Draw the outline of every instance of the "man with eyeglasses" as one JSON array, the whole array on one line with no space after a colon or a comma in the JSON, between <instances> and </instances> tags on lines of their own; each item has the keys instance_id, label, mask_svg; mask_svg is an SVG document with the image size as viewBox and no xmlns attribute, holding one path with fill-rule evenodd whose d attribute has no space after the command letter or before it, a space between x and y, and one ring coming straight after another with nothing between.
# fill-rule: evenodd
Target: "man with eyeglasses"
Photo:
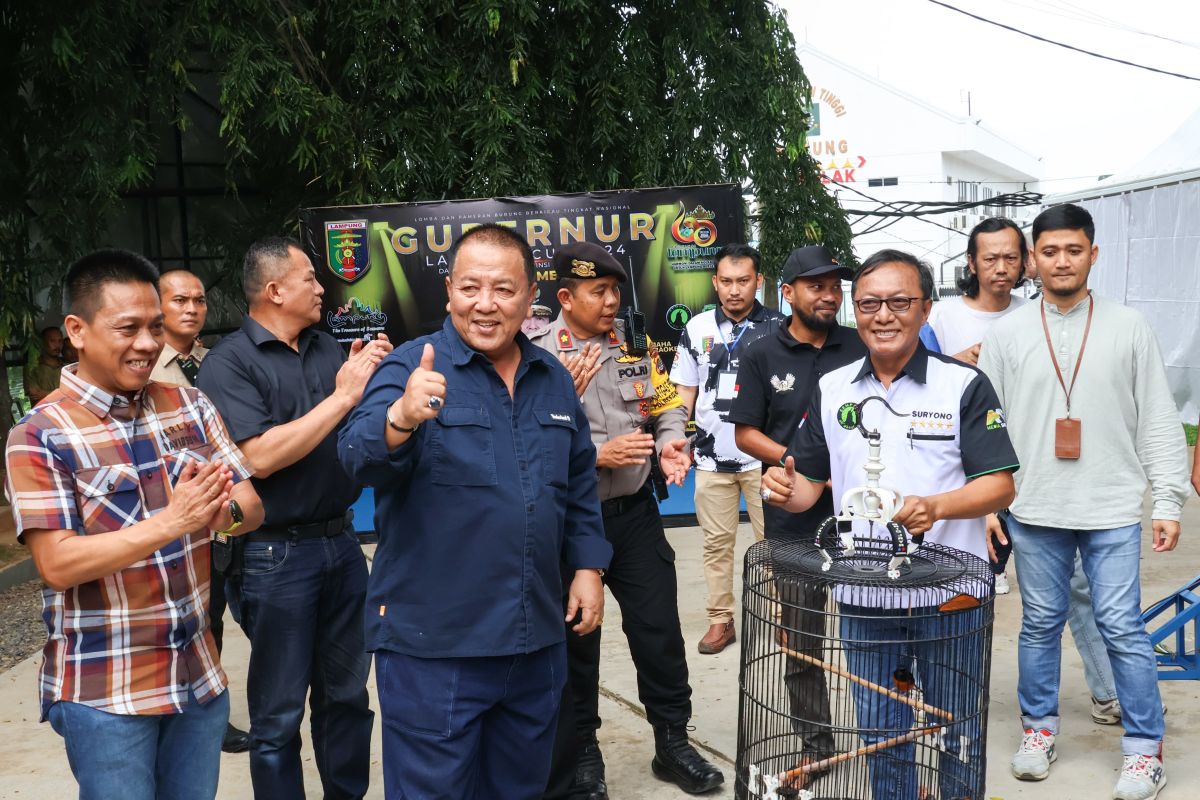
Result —
<instances>
[{"instance_id":1,"label":"man with eyeglasses","mask_svg":"<svg viewBox=\"0 0 1200 800\"><path fill-rule=\"evenodd\" d=\"M737 390L727 420L734 425L736 446L768 467L780 464L810 402L820 376L861 359L867 352L855 329L839 325L837 319L843 300L842 282L853 278L853 270L841 264L823 244L794 248L781 269L781 292L792 313L788 319L768 323L773 329L744 350L737 373ZM799 764L820 762L835 754L835 741L830 732L829 694L823 668L797 660L789 663L783 679L788 694L793 728L800 745ZM821 498L805 513L795 514L764 504L765 539L779 542L812 539L818 526L835 511L832 493L827 487ZM781 624L794 634L790 643L794 648L825 634L825 615L801 610L824 608L827 599L823 588L783 597Z\"/></svg>"},{"instance_id":2,"label":"man with eyeglasses","mask_svg":"<svg viewBox=\"0 0 1200 800\"><path fill-rule=\"evenodd\" d=\"M924 540L988 558L983 515L1006 506L1014 496L1012 472L1018 465L995 392L984 373L948 356L927 351L918 334L930 311L933 282L929 267L908 253L885 249L868 258L853 278L852 294L859 333L869 355L822 376L805 419L785 454L783 467L773 467L763 476L764 500L793 512L804 511L816 503L831 480L834 497L862 483L868 445L859 425L881 432L882 460L905 502L894 518L912 534L925 534ZM982 626L973 616L979 609L944 614L938 605L914 606L903 622L893 614L880 615L869 593L852 605L842 602L840 638L846 649L847 667L856 675L878 685L890 685L899 666L917 676L926 702L941 709L960 709L970 702L965 684L955 676L967 665L943 665L938 649L952 636L970 652L983 653ZM978 718L950 726L940 733L939 786L934 794L945 799L981 796L983 776L975 767L983 756ZM892 747L867 757L875 799L920 797L913 743ZM852 689L864 745L873 745L912 725L912 707L857 685ZM860 539L888 536L883 528L856 521L853 533ZM872 396L883 398L899 415L874 402L859 413L845 413Z\"/></svg>"}]
</instances>

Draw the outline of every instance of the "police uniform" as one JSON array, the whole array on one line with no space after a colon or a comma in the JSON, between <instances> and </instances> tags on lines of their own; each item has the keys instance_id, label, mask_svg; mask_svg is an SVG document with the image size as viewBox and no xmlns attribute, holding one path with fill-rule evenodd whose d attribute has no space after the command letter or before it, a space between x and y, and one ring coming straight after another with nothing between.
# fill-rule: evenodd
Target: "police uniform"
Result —
<instances>
[{"instance_id":1,"label":"police uniform","mask_svg":"<svg viewBox=\"0 0 1200 800\"><path fill-rule=\"evenodd\" d=\"M604 580L621 609L623 625L637 673L640 698L656 734L656 742L671 734L686 737L685 725L691 714L691 691L678 611L675 554L667 540L650 483L651 463L611 468L598 468L599 490L605 533L615 552ZM631 354L622 325L598 337L581 341L568 327L561 312L549 327L531 337L533 342L555 354L575 355L591 342L601 344L601 364L581 398L597 449L613 438L648 428L655 438L657 452L668 442L684 438L688 414L655 348L645 355ZM569 680L580 743L593 746L599 725L598 698L601 628L586 636L568 635ZM604 248L586 242L558 249L554 261L558 276L586 279L615 275L624 282L624 269ZM709 764L697 765L690 754L684 754L680 766L697 785L718 785L721 774ZM658 747L654 770L666 779L681 780L661 773L659 762L670 758Z\"/></svg>"}]
</instances>

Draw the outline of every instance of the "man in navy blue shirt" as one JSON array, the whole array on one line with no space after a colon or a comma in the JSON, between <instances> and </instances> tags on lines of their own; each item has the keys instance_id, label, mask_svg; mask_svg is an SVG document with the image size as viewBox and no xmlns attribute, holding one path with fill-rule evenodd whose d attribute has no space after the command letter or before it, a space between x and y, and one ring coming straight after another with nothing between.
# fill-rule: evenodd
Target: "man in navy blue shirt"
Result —
<instances>
[{"instance_id":1,"label":"man in navy blue shirt","mask_svg":"<svg viewBox=\"0 0 1200 800\"><path fill-rule=\"evenodd\" d=\"M440 332L408 343L383 360L339 439L342 464L357 479L376 488L378 545L367 598L367 647L375 653L383 726L385 795L428 799L473 797L537 798L546 785L559 703L566 677L561 562L575 570L568 591L567 620L580 616L573 632L583 635L595 629L604 615L601 577L613 551L604 537L589 424L568 371L550 354L531 344L520 330L534 296L534 261L526 241L506 228L488 224L468 230L453 247L447 285L449 317Z\"/></svg>"}]
</instances>

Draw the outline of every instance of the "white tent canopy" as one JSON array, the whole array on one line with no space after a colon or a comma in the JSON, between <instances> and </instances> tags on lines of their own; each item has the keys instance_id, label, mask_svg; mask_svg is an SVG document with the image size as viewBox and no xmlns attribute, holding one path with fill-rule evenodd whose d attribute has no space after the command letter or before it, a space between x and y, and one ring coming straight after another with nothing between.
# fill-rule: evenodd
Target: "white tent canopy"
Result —
<instances>
[{"instance_id":1,"label":"white tent canopy","mask_svg":"<svg viewBox=\"0 0 1200 800\"><path fill-rule=\"evenodd\" d=\"M1161 346L1173 395L1185 421L1195 423L1200 412L1200 109L1171 136L1136 165L1087 189L1046 197L1046 206L1071 201L1086 207L1095 219L1100 254L1090 282L1097 293L1139 310L1149 319Z\"/></svg>"}]
</instances>

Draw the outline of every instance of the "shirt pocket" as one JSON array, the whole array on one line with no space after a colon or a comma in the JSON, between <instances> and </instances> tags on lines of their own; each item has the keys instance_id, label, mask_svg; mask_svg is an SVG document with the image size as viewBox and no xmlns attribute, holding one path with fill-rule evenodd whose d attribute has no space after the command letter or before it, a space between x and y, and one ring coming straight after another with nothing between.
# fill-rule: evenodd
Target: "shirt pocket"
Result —
<instances>
[{"instance_id":1,"label":"shirt pocket","mask_svg":"<svg viewBox=\"0 0 1200 800\"><path fill-rule=\"evenodd\" d=\"M171 486L175 486L183 470L189 462L194 463L199 467L212 460L214 447L210 444L204 444L191 448L187 448L167 453L163 457L163 461Z\"/></svg>"},{"instance_id":2,"label":"shirt pocket","mask_svg":"<svg viewBox=\"0 0 1200 800\"><path fill-rule=\"evenodd\" d=\"M572 441L578 427L571 411L540 408L533 412L540 426L543 470L544 479L550 485L556 488L566 488L568 482Z\"/></svg>"},{"instance_id":3,"label":"shirt pocket","mask_svg":"<svg viewBox=\"0 0 1200 800\"><path fill-rule=\"evenodd\" d=\"M656 392L655 388L649 376L644 379L640 379L625 381L618 384L618 389L623 400L627 402L635 402L643 400L648 400L654 397Z\"/></svg>"},{"instance_id":4,"label":"shirt pocket","mask_svg":"<svg viewBox=\"0 0 1200 800\"><path fill-rule=\"evenodd\" d=\"M88 535L115 531L136 523L142 519L140 484L137 470L132 465L119 464L110 466L82 469L75 472L77 499L84 533Z\"/></svg>"},{"instance_id":5,"label":"shirt pocket","mask_svg":"<svg viewBox=\"0 0 1200 800\"><path fill-rule=\"evenodd\" d=\"M483 407L446 405L435 419L432 445L433 465L430 476L435 484L457 486L493 486L498 484L490 417Z\"/></svg>"}]
</instances>

